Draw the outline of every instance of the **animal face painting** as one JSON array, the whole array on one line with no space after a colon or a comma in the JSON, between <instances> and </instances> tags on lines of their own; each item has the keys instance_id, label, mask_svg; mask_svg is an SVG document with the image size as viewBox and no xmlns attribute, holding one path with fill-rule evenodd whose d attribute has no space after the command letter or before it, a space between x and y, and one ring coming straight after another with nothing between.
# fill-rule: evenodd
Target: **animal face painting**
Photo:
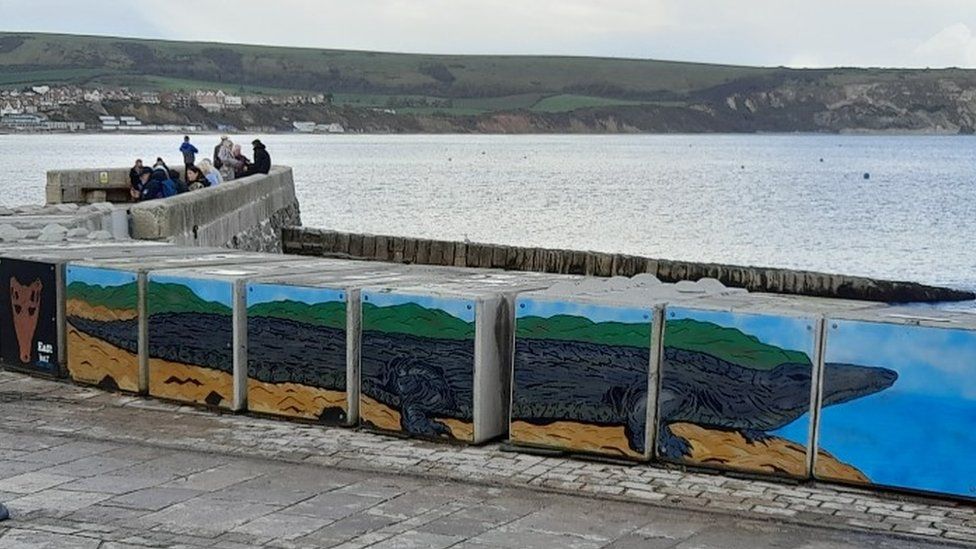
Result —
<instances>
[{"instance_id":1,"label":"animal face painting","mask_svg":"<svg viewBox=\"0 0 976 549\"><path fill-rule=\"evenodd\" d=\"M40 302L43 285L39 279L28 285L21 284L15 277L11 277L10 281L11 303L14 327L18 343L21 363L29 363L31 358L31 352L38 319Z\"/></svg>"}]
</instances>

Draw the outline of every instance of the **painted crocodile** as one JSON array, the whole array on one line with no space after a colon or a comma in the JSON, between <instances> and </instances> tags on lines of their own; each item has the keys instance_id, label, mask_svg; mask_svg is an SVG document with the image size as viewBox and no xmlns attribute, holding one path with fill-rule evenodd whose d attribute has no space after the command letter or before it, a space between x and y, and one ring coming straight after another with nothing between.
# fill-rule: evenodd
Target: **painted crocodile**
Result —
<instances>
[{"instance_id":1,"label":"painted crocodile","mask_svg":"<svg viewBox=\"0 0 976 549\"><path fill-rule=\"evenodd\" d=\"M687 422L718 429L741 431L749 441L763 440L768 432L786 425L808 412L810 401L811 366L807 364L784 364L770 370L759 370L728 362L700 352L666 348L660 398L660 443L663 456L678 459L691 453L687 442L673 435L669 428L672 423ZM546 352L536 351L532 358L546 367L520 369L516 364L512 418L539 424L565 420L598 425L623 425L629 448L639 453L645 452L648 355L631 349L603 346L572 342L560 342L560 353L547 347ZM838 404L879 392L895 383L898 374L888 369L828 363L823 405ZM573 376L558 376L558 369L570 365L574 370ZM595 363L591 360L597 350L608 362ZM539 342L516 341L526 351ZM580 381L582 371L587 382Z\"/></svg>"},{"instance_id":2,"label":"painted crocodile","mask_svg":"<svg viewBox=\"0 0 976 549\"><path fill-rule=\"evenodd\" d=\"M740 432L748 442L762 441L768 437L767 432L786 426L810 410L811 366L807 364L786 363L769 370L756 370L728 362L704 353L665 347L659 406L661 427L658 438L659 452L663 457L678 459L691 455L691 448L688 442L674 435L670 428L673 423L687 422L701 426ZM823 394L823 406L836 405L879 392L893 385L897 379L897 373L889 369L828 362L825 366Z\"/></svg>"}]
</instances>

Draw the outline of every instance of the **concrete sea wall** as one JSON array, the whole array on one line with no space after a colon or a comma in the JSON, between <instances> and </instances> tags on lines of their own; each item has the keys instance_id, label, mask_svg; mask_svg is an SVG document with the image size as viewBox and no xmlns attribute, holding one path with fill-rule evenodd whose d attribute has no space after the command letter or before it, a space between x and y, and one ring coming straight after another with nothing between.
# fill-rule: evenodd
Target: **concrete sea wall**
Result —
<instances>
[{"instance_id":1,"label":"concrete sea wall","mask_svg":"<svg viewBox=\"0 0 976 549\"><path fill-rule=\"evenodd\" d=\"M714 278L729 286L743 288L750 291L884 302L927 302L976 300L976 293L913 283L797 270L676 261L610 253L459 242L406 237L349 233L291 226L283 231L284 252L289 254L382 261L411 264L486 268L606 277L613 276L631 276L644 273L653 275L663 282Z\"/></svg>"},{"instance_id":2,"label":"concrete sea wall","mask_svg":"<svg viewBox=\"0 0 976 549\"><path fill-rule=\"evenodd\" d=\"M128 169L106 169L53 171L48 173L47 198L49 204L112 201L119 207L127 204L130 220L130 235L133 239L159 241L188 246L215 246L254 251L282 252L281 228L301 225L299 204L295 192L292 168L284 166L274 166L268 175L256 175L227 182L217 186L164 199L128 204Z\"/></svg>"}]
</instances>

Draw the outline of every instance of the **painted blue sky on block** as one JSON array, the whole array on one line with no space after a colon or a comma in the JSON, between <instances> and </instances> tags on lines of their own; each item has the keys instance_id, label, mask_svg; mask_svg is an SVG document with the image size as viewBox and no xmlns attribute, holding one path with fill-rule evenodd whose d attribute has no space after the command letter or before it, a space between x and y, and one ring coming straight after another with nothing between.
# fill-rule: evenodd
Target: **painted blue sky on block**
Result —
<instances>
[{"instance_id":1,"label":"painted blue sky on block","mask_svg":"<svg viewBox=\"0 0 976 549\"><path fill-rule=\"evenodd\" d=\"M269 302L292 301L313 305L334 302L344 302L346 293L342 291L328 288L321 288L276 284L247 284L247 306L251 306Z\"/></svg>"},{"instance_id":2,"label":"painted blue sky on block","mask_svg":"<svg viewBox=\"0 0 976 549\"><path fill-rule=\"evenodd\" d=\"M976 446L976 349L976 332L961 330L854 321L829 321L825 358L829 362L846 362L895 370L899 377L893 386L879 393L847 403L824 408L821 413L819 442L822 449L857 468L876 484L976 498L976 468L972 464L972 453Z\"/></svg>"},{"instance_id":3,"label":"painted blue sky on block","mask_svg":"<svg viewBox=\"0 0 976 549\"><path fill-rule=\"evenodd\" d=\"M637 324L651 322L653 315L651 310L628 307L617 307L574 302L563 300L555 301L521 298L517 300L516 318L533 317L548 318L559 315L565 315L582 317L597 323L604 322L616 322Z\"/></svg>"},{"instance_id":4,"label":"painted blue sky on block","mask_svg":"<svg viewBox=\"0 0 976 549\"><path fill-rule=\"evenodd\" d=\"M889 391L908 392L936 397L957 398L976 401L976 332L963 330L853 321L831 320L828 324L825 358L827 362L851 363L889 368L899 373L898 381Z\"/></svg>"},{"instance_id":5,"label":"painted blue sky on block","mask_svg":"<svg viewBox=\"0 0 976 549\"><path fill-rule=\"evenodd\" d=\"M788 350L804 352L813 360L815 343L814 330L809 328L815 327L815 321L811 319L783 315L757 314L676 307L667 307L665 314L665 320L690 319L705 322L710 322L728 328L735 328L748 335L755 336L762 342Z\"/></svg>"},{"instance_id":6,"label":"painted blue sky on block","mask_svg":"<svg viewBox=\"0 0 976 549\"><path fill-rule=\"evenodd\" d=\"M232 283L221 280L193 278L182 276L161 275L152 273L149 276L149 281L166 284L177 284L182 285L189 289L202 299L206 301L219 303L232 308Z\"/></svg>"},{"instance_id":7,"label":"painted blue sky on block","mask_svg":"<svg viewBox=\"0 0 976 549\"><path fill-rule=\"evenodd\" d=\"M430 309L438 309L469 323L474 322L475 314L475 303L470 300L411 294L403 294L391 292L385 292L367 291L362 294L364 303L370 303L379 307L387 307L411 303Z\"/></svg>"},{"instance_id":8,"label":"painted blue sky on block","mask_svg":"<svg viewBox=\"0 0 976 549\"><path fill-rule=\"evenodd\" d=\"M115 287L136 282L137 276L133 272L113 269L78 266L74 266L68 265L66 272L66 284L69 285L74 282L82 282L89 285L95 285L105 287Z\"/></svg>"}]
</instances>

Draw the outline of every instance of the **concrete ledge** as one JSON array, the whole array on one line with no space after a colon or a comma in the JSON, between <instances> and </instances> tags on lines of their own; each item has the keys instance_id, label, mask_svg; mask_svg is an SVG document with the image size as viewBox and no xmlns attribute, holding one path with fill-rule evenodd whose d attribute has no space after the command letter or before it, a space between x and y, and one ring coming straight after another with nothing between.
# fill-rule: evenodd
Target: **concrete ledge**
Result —
<instances>
[{"instance_id":1,"label":"concrete ledge","mask_svg":"<svg viewBox=\"0 0 976 549\"><path fill-rule=\"evenodd\" d=\"M631 276L643 273L653 274L663 282L714 278L728 286L744 288L748 291L897 303L914 302L963 301L976 299L974 292L924 285L912 282L893 281L808 271L666 260L610 253L538 248L433 240L417 238L349 233L291 226L283 230L284 253L317 256L385 261L413 264L492 268L564 274L600 276Z\"/></svg>"},{"instance_id":2,"label":"concrete ledge","mask_svg":"<svg viewBox=\"0 0 976 549\"><path fill-rule=\"evenodd\" d=\"M131 207L131 234L134 239L163 240L180 245L201 246L224 246L271 251L266 244L253 245L245 241L258 237L252 233L256 230L275 233L263 235L264 239L274 239L281 250L277 233L281 225L300 223L291 167L275 166L268 175L256 175L227 182L214 187L182 194L174 197L135 204Z\"/></svg>"},{"instance_id":3,"label":"concrete ledge","mask_svg":"<svg viewBox=\"0 0 976 549\"><path fill-rule=\"evenodd\" d=\"M93 169L65 170L47 171L46 196L46 203L51 204L72 203L119 202L130 202L129 189L128 168L97 168Z\"/></svg>"}]
</instances>

